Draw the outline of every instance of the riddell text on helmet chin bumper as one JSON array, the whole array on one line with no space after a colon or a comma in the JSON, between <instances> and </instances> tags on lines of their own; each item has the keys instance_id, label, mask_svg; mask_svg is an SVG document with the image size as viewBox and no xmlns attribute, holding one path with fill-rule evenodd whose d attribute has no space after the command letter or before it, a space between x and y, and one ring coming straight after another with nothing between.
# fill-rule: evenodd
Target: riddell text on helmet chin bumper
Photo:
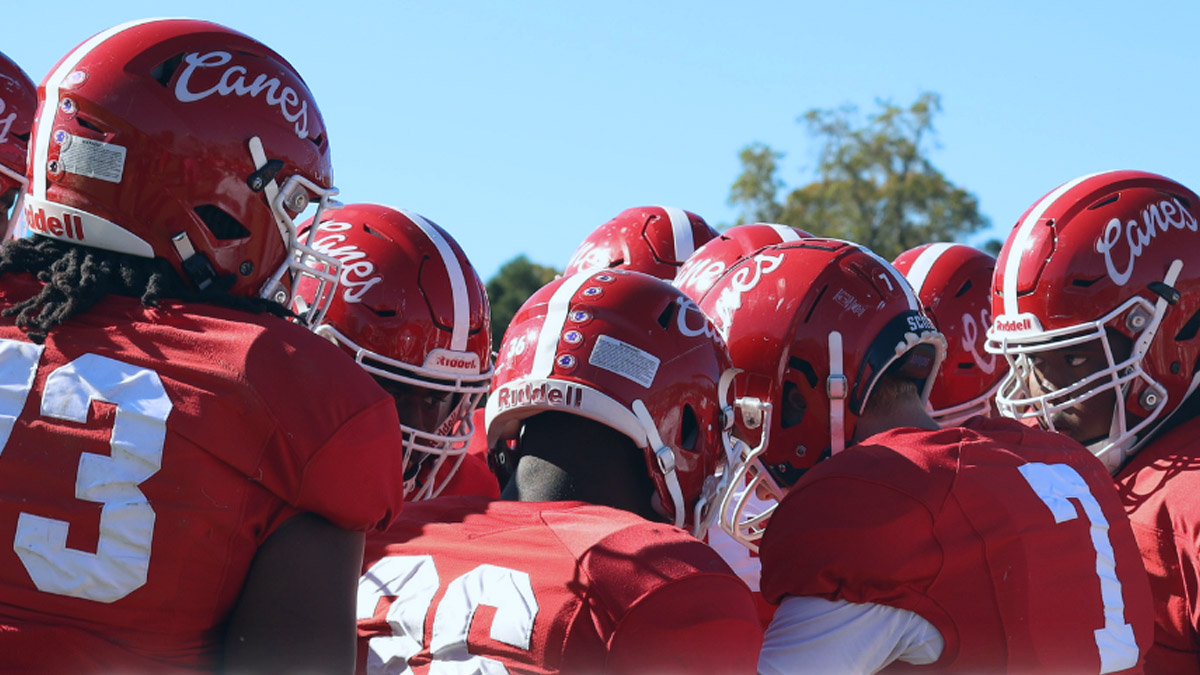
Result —
<instances>
[{"instance_id":1,"label":"riddell text on helmet chin bumper","mask_svg":"<svg viewBox=\"0 0 1200 675\"><path fill-rule=\"evenodd\" d=\"M995 318L993 325L993 331L996 333L1003 333L1007 334L1018 333L1041 332L1042 328L1041 323L1036 316L1028 313L1023 313L1016 315L1001 315Z\"/></svg>"},{"instance_id":2,"label":"riddell text on helmet chin bumper","mask_svg":"<svg viewBox=\"0 0 1200 675\"><path fill-rule=\"evenodd\" d=\"M583 390L579 387L568 385L556 385L545 381L537 385L529 383L519 384L502 388L496 392L498 409L503 410L514 406L528 404L546 404L555 406L574 407L581 407Z\"/></svg>"},{"instance_id":3,"label":"riddell text on helmet chin bumper","mask_svg":"<svg viewBox=\"0 0 1200 675\"><path fill-rule=\"evenodd\" d=\"M35 210L31 204L25 207L25 220L32 231L57 237L65 237L85 242L83 223L80 216L64 213L60 217L46 214L45 209L40 207Z\"/></svg>"}]
</instances>

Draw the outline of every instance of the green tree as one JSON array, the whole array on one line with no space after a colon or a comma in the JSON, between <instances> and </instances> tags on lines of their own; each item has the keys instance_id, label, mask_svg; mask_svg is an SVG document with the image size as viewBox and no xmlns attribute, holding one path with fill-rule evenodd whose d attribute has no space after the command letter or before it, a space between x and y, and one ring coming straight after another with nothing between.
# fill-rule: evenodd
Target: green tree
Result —
<instances>
[{"instance_id":1,"label":"green tree","mask_svg":"<svg viewBox=\"0 0 1200 675\"><path fill-rule=\"evenodd\" d=\"M989 220L979 211L976 197L949 181L928 159L927 146L935 134L932 120L941 110L940 97L934 93L924 93L907 109L879 100L878 109L861 122L856 106L810 110L799 118L817 144L816 180L792 191L780 202L776 197L784 185L776 176L782 154L761 143L750 144L739 153L744 170L730 189L729 204L742 207L738 223L760 221L779 222L820 235L856 241L889 259L914 246L931 241L950 241L989 225Z\"/></svg>"},{"instance_id":2,"label":"green tree","mask_svg":"<svg viewBox=\"0 0 1200 675\"><path fill-rule=\"evenodd\" d=\"M732 186L729 203L743 205L743 219L738 222L779 222L782 216L783 207L775 200L779 190L785 186L776 176L778 161L784 156L761 143L754 143L740 150L739 157L743 167L743 173Z\"/></svg>"},{"instance_id":3,"label":"green tree","mask_svg":"<svg viewBox=\"0 0 1200 675\"><path fill-rule=\"evenodd\" d=\"M554 279L558 272L554 268L533 263L523 254L505 263L486 284L491 310L491 325L493 349L498 349L505 330L518 309L534 292Z\"/></svg>"}]
</instances>

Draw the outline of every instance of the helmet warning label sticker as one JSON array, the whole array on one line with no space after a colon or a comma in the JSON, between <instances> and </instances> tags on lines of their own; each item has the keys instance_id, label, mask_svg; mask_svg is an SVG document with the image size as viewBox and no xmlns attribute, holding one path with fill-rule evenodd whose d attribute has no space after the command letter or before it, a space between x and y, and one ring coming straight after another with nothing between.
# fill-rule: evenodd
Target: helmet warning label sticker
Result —
<instances>
[{"instance_id":1,"label":"helmet warning label sticker","mask_svg":"<svg viewBox=\"0 0 1200 675\"><path fill-rule=\"evenodd\" d=\"M606 335L599 335L589 357L589 364L614 373L648 388L652 385L660 363L660 359L642 349Z\"/></svg>"},{"instance_id":2,"label":"helmet warning label sticker","mask_svg":"<svg viewBox=\"0 0 1200 675\"><path fill-rule=\"evenodd\" d=\"M59 160L64 172L85 176L115 183L121 182L125 164L127 149L123 146L117 145L64 133L61 143Z\"/></svg>"}]
</instances>

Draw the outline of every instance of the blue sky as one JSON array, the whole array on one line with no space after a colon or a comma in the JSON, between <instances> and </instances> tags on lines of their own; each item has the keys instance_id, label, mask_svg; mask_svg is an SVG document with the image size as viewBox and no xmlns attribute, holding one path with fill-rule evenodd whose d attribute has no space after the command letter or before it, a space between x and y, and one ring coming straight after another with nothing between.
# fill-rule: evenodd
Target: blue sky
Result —
<instances>
[{"instance_id":1,"label":"blue sky","mask_svg":"<svg viewBox=\"0 0 1200 675\"><path fill-rule=\"evenodd\" d=\"M310 84L328 126L338 184L345 201L376 201L413 210L441 224L459 241L485 280L518 253L561 269L586 233L627 207L659 203L693 210L715 225L732 222L738 213L725 202L740 168L736 153L755 140L785 153L780 176L791 188L809 181L816 151L797 117L809 108L854 104L868 111L879 97L907 106L923 91L940 92L943 105L931 158L950 180L975 194L994 227L967 239L970 244L1003 237L1024 209L1053 187L1080 174L1121 167L1156 171L1200 190L1197 144L1200 2L1002 2L841 2L571 1L269 3L241 2L180 3L110 0L104 3L9 3L3 49L38 82L60 56L89 36L119 22L148 16L185 15L223 23L265 42L288 58Z\"/></svg>"}]
</instances>

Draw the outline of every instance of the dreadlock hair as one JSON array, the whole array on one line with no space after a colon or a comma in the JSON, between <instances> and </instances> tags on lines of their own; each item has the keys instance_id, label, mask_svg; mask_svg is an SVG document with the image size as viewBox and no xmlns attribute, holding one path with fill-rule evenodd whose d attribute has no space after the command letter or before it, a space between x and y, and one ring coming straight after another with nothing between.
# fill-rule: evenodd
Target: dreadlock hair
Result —
<instances>
[{"instance_id":1,"label":"dreadlock hair","mask_svg":"<svg viewBox=\"0 0 1200 675\"><path fill-rule=\"evenodd\" d=\"M11 240L0 246L0 275L13 272L33 273L43 286L39 293L0 312L4 316L16 316L16 325L36 343L43 344L49 330L86 311L109 294L139 298L144 306L153 307L163 298L173 298L191 302L202 302L255 313L266 313L285 318L294 316L288 309L275 302L260 298L228 295L235 278L231 276L219 278L203 291L192 290L165 259L144 258L35 235L29 238Z\"/></svg>"}]
</instances>

